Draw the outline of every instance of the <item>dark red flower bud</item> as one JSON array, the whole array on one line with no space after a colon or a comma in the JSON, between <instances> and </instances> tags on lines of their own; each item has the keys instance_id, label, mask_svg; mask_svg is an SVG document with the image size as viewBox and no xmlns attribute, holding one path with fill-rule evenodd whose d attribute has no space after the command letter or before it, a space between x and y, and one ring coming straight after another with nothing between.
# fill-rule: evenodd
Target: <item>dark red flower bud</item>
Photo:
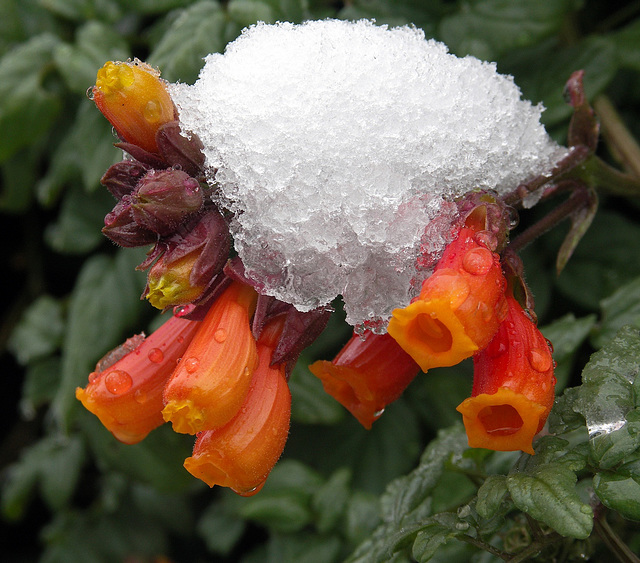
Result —
<instances>
[{"instance_id":1,"label":"dark red flower bud","mask_svg":"<svg viewBox=\"0 0 640 563\"><path fill-rule=\"evenodd\" d=\"M117 244L124 247L136 247L154 243L158 238L157 234L139 225L134 219L131 206L130 196L125 195L121 201L117 203L113 210L105 216L104 220L105 226L102 230L103 234Z\"/></svg>"},{"instance_id":2,"label":"dark red flower bud","mask_svg":"<svg viewBox=\"0 0 640 563\"><path fill-rule=\"evenodd\" d=\"M156 141L160 154L170 166L178 167L190 175L196 177L201 174L205 161L205 157L203 151L203 145L199 138L194 134L188 137L181 133L180 126L178 121L171 121L161 126L156 133Z\"/></svg>"},{"instance_id":3,"label":"dark red flower bud","mask_svg":"<svg viewBox=\"0 0 640 563\"><path fill-rule=\"evenodd\" d=\"M133 216L137 223L146 228L163 236L167 236L173 234L182 221L188 216L200 210L204 202L202 190L198 181L182 170L168 169L170 170L158 171L152 170L145 175L139 183L132 197L132 204Z\"/></svg>"},{"instance_id":4,"label":"dark red flower bud","mask_svg":"<svg viewBox=\"0 0 640 563\"><path fill-rule=\"evenodd\" d=\"M140 180L149 169L138 161L124 160L111 166L102 177L100 181L112 194L116 199L120 200L123 196L131 194Z\"/></svg>"}]
</instances>

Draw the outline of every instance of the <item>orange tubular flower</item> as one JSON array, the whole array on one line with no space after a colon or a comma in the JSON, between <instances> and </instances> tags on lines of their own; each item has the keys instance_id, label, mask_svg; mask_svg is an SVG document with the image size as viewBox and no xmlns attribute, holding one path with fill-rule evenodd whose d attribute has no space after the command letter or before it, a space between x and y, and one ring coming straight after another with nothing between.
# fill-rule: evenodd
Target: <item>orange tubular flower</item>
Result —
<instances>
[{"instance_id":1,"label":"orange tubular flower","mask_svg":"<svg viewBox=\"0 0 640 563\"><path fill-rule=\"evenodd\" d=\"M325 390L353 414L366 429L370 429L373 422L381 416L386 406L397 399L420 371L419 366L397 343L389 334L379 335L368 332L363 337L354 334L350 340L332 362L326 361L318 361L309 366L310 371L322 381Z\"/></svg>"},{"instance_id":2,"label":"orange tubular flower","mask_svg":"<svg viewBox=\"0 0 640 563\"><path fill-rule=\"evenodd\" d=\"M543 427L553 404L555 387L554 364L548 343L514 297L507 294L508 314L491 343L474 357L474 383L471 398L465 400L456 408L462 415L470 446L501 451L521 450L533 454L532 439Z\"/></svg>"},{"instance_id":3,"label":"orange tubular flower","mask_svg":"<svg viewBox=\"0 0 640 563\"><path fill-rule=\"evenodd\" d=\"M130 62L107 62L97 73L96 84L93 88L93 99L99 109L112 125L123 140L138 146L149 152L157 153L156 133L162 125L176 119L176 111L164 81L160 79L159 72L147 64L137 60Z\"/></svg>"},{"instance_id":4,"label":"orange tubular flower","mask_svg":"<svg viewBox=\"0 0 640 563\"><path fill-rule=\"evenodd\" d=\"M172 317L148 337L141 335L131 338L123 345L104 357L89 376L89 382L85 389L76 388L76 396L83 404L85 408L97 416L105 427L120 441L129 444L139 443L152 430L164 422L161 412L163 408L163 388L201 323Z\"/></svg>"},{"instance_id":5,"label":"orange tubular flower","mask_svg":"<svg viewBox=\"0 0 640 563\"><path fill-rule=\"evenodd\" d=\"M256 344L251 332L249 321L257 300L257 294L250 286L234 281L215 302L202 322L200 329L185 352L180 363L165 387L163 416L166 421L171 421L175 432L193 434L205 430L210 430L223 426L235 416L245 399L257 361Z\"/></svg>"},{"instance_id":6,"label":"orange tubular flower","mask_svg":"<svg viewBox=\"0 0 640 563\"><path fill-rule=\"evenodd\" d=\"M243 496L251 496L261 489L271 470L282 454L288 434L290 421L291 396L286 380L284 364L270 366L272 354L282 329L282 322L274 319L264 330L257 344L259 362L252 379L250 389L240 410L234 418L222 428L199 433L193 451L193 455L185 460L184 466L191 474L205 482L211 487L215 485L229 487L235 492Z\"/></svg>"},{"instance_id":7,"label":"orange tubular flower","mask_svg":"<svg viewBox=\"0 0 640 563\"><path fill-rule=\"evenodd\" d=\"M452 366L485 347L491 340L506 313L506 304L504 296L505 281L500 265L499 256L487 247L475 229L464 225L456 239L446 249L434 272L423 284L420 295L407 307L394 310L388 326L388 332L425 372L430 368Z\"/></svg>"}]
</instances>

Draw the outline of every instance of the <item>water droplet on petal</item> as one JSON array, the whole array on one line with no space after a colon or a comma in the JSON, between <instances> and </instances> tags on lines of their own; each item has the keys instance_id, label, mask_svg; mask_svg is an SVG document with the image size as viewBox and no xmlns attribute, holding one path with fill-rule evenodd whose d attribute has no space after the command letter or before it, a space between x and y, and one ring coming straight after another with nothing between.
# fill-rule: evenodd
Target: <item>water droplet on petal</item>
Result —
<instances>
[{"instance_id":1,"label":"water droplet on petal","mask_svg":"<svg viewBox=\"0 0 640 563\"><path fill-rule=\"evenodd\" d=\"M143 115L146 121L150 123L154 123L158 121L161 115L161 106L157 100L149 100L145 106L143 110Z\"/></svg>"},{"instance_id":2,"label":"water droplet on petal","mask_svg":"<svg viewBox=\"0 0 640 563\"><path fill-rule=\"evenodd\" d=\"M133 383L132 377L126 372L122 370L114 370L105 375L105 386L109 392L115 395L121 395L127 392L131 387Z\"/></svg>"},{"instance_id":3,"label":"water droplet on petal","mask_svg":"<svg viewBox=\"0 0 640 563\"><path fill-rule=\"evenodd\" d=\"M462 260L462 266L464 270L473 275L484 275L490 270L494 262L492 252L486 248L481 247L469 250L464 256Z\"/></svg>"},{"instance_id":4,"label":"water droplet on petal","mask_svg":"<svg viewBox=\"0 0 640 563\"><path fill-rule=\"evenodd\" d=\"M93 372L89 374L88 378L88 382L91 383L98 377L99 373L97 372Z\"/></svg>"},{"instance_id":5,"label":"water droplet on petal","mask_svg":"<svg viewBox=\"0 0 640 563\"><path fill-rule=\"evenodd\" d=\"M539 372L546 372L551 368L552 364L552 360L547 350L545 350L538 348L532 348L528 353L528 359L530 364L533 369Z\"/></svg>"},{"instance_id":6,"label":"water droplet on petal","mask_svg":"<svg viewBox=\"0 0 640 563\"><path fill-rule=\"evenodd\" d=\"M147 399L148 398L146 393L140 389L138 389L134 394L134 399L137 403L142 404L146 403Z\"/></svg>"},{"instance_id":7,"label":"water droplet on petal","mask_svg":"<svg viewBox=\"0 0 640 563\"><path fill-rule=\"evenodd\" d=\"M227 338L227 331L222 328L218 328L214 333L214 340L219 343L224 343Z\"/></svg>"},{"instance_id":8,"label":"water droplet on petal","mask_svg":"<svg viewBox=\"0 0 640 563\"><path fill-rule=\"evenodd\" d=\"M379 418L385 411L385 409L383 408L379 410L373 413L375 414L373 415L375 418Z\"/></svg>"},{"instance_id":9,"label":"water droplet on petal","mask_svg":"<svg viewBox=\"0 0 640 563\"><path fill-rule=\"evenodd\" d=\"M188 373L192 374L193 373L198 369L199 365L199 359L195 357L190 357L186 359L184 363L185 369Z\"/></svg>"},{"instance_id":10,"label":"water droplet on petal","mask_svg":"<svg viewBox=\"0 0 640 563\"><path fill-rule=\"evenodd\" d=\"M106 214L104 218L104 222L105 226L109 227L110 226L116 221L117 217L116 213L110 212Z\"/></svg>"},{"instance_id":11,"label":"water droplet on petal","mask_svg":"<svg viewBox=\"0 0 640 563\"><path fill-rule=\"evenodd\" d=\"M91 86L86 90L86 96L89 100L93 100L94 98L94 88L95 87Z\"/></svg>"},{"instance_id":12,"label":"water droplet on petal","mask_svg":"<svg viewBox=\"0 0 640 563\"><path fill-rule=\"evenodd\" d=\"M149 360L154 363L161 363L164 359L164 355L161 349L158 348L154 348L149 351L148 356Z\"/></svg>"},{"instance_id":13,"label":"water droplet on petal","mask_svg":"<svg viewBox=\"0 0 640 563\"><path fill-rule=\"evenodd\" d=\"M484 246L491 251L495 251L498 244L498 240L495 234L486 230L478 231L474 236L474 240L476 243Z\"/></svg>"}]
</instances>

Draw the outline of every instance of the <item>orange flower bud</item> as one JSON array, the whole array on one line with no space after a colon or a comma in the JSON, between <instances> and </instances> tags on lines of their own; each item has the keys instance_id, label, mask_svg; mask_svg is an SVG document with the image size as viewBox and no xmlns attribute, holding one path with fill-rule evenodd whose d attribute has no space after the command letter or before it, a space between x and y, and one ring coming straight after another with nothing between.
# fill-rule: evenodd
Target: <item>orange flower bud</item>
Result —
<instances>
[{"instance_id":1,"label":"orange flower bud","mask_svg":"<svg viewBox=\"0 0 640 563\"><path fill-rule=\"evenodd\" d=\"M255 307L257 294L250 286L234 281L210 308L197 333L165 388L164 396L165 406L163 412L164 420L172 422L174 431L192 434L221 427L231 420L239 410L246 396L257 361L256 344L251 332L249 321Z\"/></svg>"},{"instance_id":2,"label":"orange flower bud","mask_svg":"<svg viewBox=\"0 0 640 563\"><path fill-rule=\"evenodd\" d=\"M462 227L458 236L446 249L434 272L423 284L420 295L407 307L394 310L387 331L398 343L419 365L423 371L436 367L452 366L485 347L491 340L506 313L506 304L504 296L505 280L502 272L498 255L490 250L472 227Z\"/></svg>"},{"instance_id":3,"label":"orange flower bud","mask_svg":"<svg viewBox=\"0 0 640 563\"><path fill-rule=\"evenodd\" d=\"M354 335L332 362L326 361L318 361L309 366L310 371L322 381L325 390L353 414L366 429L370 429L373 422L381 416L386 406L397 399L420 371L419 365L387 334L381 335L368 332L363 336Z\"/></svg>"},{"instance_id":4,"label":"orange flower bud","mask_svg":"<svg viewBox=\"0 0 640 563\"><path fill-rule=\"evenodd\" d=\"M97 73L96 84L93 88L93 99L98 108L113 126L122 139L153 153L157 153L156 133L162 125L177 118L176 110L164 82L157 71L147 64L136 59L131 62L107 62Z\"/></svg>"},{"instance_id":5,"label":"orange flower bud","mask_svg":"<svg viewBox=\"0 0 640 563\"><path fill-rule=\"evenodd\" d=\"M286 381L284 364L271 366L271 357L283 325L280 321L275 321L266 327L257 344L258 365L253 375L249 391L241 408L234 418L221 428L199 433L191 456L185 460L184 466L191 474L207 483L211 488L215 485L229 487L235 492L243 496L253 495L261 489L271 470L282 454L288 434L290 421L291 395Z\"/></svg>"},{"instance_id":6,"label":"orange flower bud","mask_svg":"<svg viewBox=\"0 0 640 563\"><path fill-rule=\"evenodd\" d=\"M123 345L104 357L89 376L89 382L85 389L76 388L76 396L83 404L85 408L97 416L105 427L120 441L131 445L144 439L149 432L164 422L161 412L163 408L163 388L201 323L172 317L146 339L143 334L131 338Z\"/></svg>"},{"instance_id":7,"label":"orange flower bud","mask_svg":"<svg viewBox=\"0 0 640 563\"><path fill-rule=\"evenodd\" d=\"M532 439L543 427L553 404L555 383L554 364L548 343L514 297L507 294L508 313L490 344L474 357L474 383L471 398L465 400L456 408L462 415L470 446L503 451L521 450L533 454Z\"/></svg>"}]
</instances>

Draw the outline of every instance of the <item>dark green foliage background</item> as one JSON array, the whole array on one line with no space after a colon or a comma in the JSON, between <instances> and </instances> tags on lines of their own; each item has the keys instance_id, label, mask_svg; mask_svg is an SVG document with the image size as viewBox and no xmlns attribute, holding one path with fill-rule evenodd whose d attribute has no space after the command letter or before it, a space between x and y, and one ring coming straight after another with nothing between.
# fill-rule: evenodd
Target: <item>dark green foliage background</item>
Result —
<instances>
[{"instance_id":1,"label":"dark green foliage background","mask_svg":"<svg viewBox=\"0 0 640 563\"><path fill-rule=\"evenodd\" d=\"M536 443L537 456L469 451L454 407L471 392L471 369L469 364L421 376L367 433L327 395L305 366L317 358L330 359L350 334L337 312L325 334L303 356L292 377L293 424L286 452L261 493L247 500L193 480L181 466L193 442L163 426L136 447L119 444L74 398L74 387L84 384L97 359L133 333L154 328L159 318L140 298L145 276L133 270L144 254L139 250L119 250L101 236L102 219L114 202L98 182L107 167L121 158L110 127L85 95L105 61L138 57L160 68L166 80L194 82L205 54L220 51L250 23L332 18L375 18L379 24L414 24L461 56L469 54L497 63L500 72L513 74L525 97L545 105L544 123L558 142L564 142L571 110L561 95L570 72L583 68L588 98L604 93L612 100L631 131L640 136L640 3L603 0L230 0L3 0L0 4L0 191L4 301L1 330L2 370L0 468L2 472L0 539L3 560L61 562L155 561L160 555L177 562L213 561L334 563L351 557L353 561L498 561L467 538L514 553L546 537L529 555L542 561L611 560L599 531L592 532L592 507L606 515L612 531L636 553L640 548L640 332L640 226L638 201L602 196L599 214L562 275L556 276L553 264L566 227L547 234L523 251L527 279L534 292L543 333L554 342L560 392L569 387L549 421L552 433ZM607 421L618 423L618 430L589 439L584 421L593 426ZM544 211L536 209L522 214L522 224L529 224ZM599 155L615 163L604 144Z\"/></svg>"}]
</instances>

